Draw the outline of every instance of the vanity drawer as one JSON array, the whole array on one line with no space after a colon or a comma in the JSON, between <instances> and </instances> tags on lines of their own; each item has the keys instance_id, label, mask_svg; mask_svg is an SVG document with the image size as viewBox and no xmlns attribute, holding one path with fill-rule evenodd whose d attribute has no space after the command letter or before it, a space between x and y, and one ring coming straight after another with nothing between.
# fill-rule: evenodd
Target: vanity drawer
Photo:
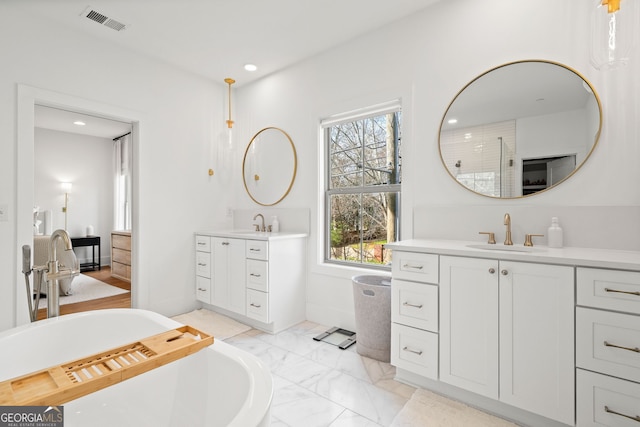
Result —
<instances>
[{"instance_id":1,"label":"vanity drawer","mask_svg":"<svg viewBox=\"0 0 640 427\"><path fill-rule=\"evenodd\" d=\"M210 253L206 252L199 252L199 250L196 254L196 274L199 276L207 277L207 278L211 277L211 257Z\"/></svg>"},{"instance_id":2,"label":"vanity drawer","mask_svg":"<svg viewBox=\"0 0 640 427\"><path fill-rule=\"evenodd\" d=\"M267 241L247 240L246 245L246 257L252 259L264 260L268 260L268 245Z\"/></svg>"},{"instance_id":3,"label":"vanity drawer","mask_svg":"<svg viewBox=\"0 0 640 427\"><path fill-rule=\"evenodd\" d=\"M211 284L210 279L204 277L196 276L196 297L197 299L206 303L210 303L210 288Z\"/></svg>"},{"instance_id":4,"label":"vanity drawer","mask_svg":"<svg viewBox=\"0 0 640 427\"><path fill-rule=\"evenodd\" d=\"M251 289L247 289L247 308L246 312L248 317L265 323L269 323L269 314L268 293L258 291Z\"/></svg>"},{"instance_id":5,"label":"vanity drawer","mask_svg":"<svg viewBox=\"0 0 640 427\"><path fill-rule=\"evenodd\" d=\"M640 384L591 372L578 369L576 379L577 406L576 417L576 425L581 427L624 426L635 426L639 425L637 420L631 418L640 416Z\"/></svg>"},{"instance_id":6,"label":"vanity drawer","mask_svg":"<svg viewBox=\"0 0 640 427\"><path fill-rule=\"evenodd\" d=\"M610 312L578 307L576 311L576 363L578 367L596 371L635 381L640 382L640 354L637 350L640 346L640 316Z\"/></svg>"},{"instance_id":7,"label":"vanity drawer","mask_svg":"<svg viewBox=\"0 0 640 427\"><path fill-rule=\"evenodd\" d=\"M434 285L412 282L396 279L392 279L392 290L391 294L392 314L392 321L401 324L431 331L438 332L438 287Z\"/></svg>"},{"instance_id":8,"label":"vanity drawer","mask_svg":"<svg viewBox=\"0 0 640 427\"><path fill-rule=\"evenodd\" d=\"M210 252L211 250L211 237L207 236L196 235L196 251L206 252Z\"/></svg>"},{"instance_id":9,"label":"vanity drawer","mask_svg":"<svg viewBox=\"0 0 640 427\"><path fill-rule=\"evenodd\" d=\"M587 268L577 268L577 301L578 305L594 307L640 314L640 273L636 272Z\"/></svg>"},{"instance_id":10,"label":"vanity drawer","mask_svg":"<svg viewBox=\"0 0 640 427\"><path fill-rule=\"evenodd\" d=\"M392 323L391 340L391 364L399 368L433 379L437 379L438 375L438 335L434 333L394 323Z\"/></svg>"},{"instance_id":11,"label":"vanity drawer","mask_svg":"<svg viewBox=\"0 0 640 427\"><path fill-rule=\"evenodd\" d=\"M268 273L268 262L259 260L248 259L246 265L246 283L248 288L264 292L269 292Z\"/></svg>"},{"instance_id":12,"label":"vanity drawer","mask_svg":"<svg viewBox=\"0 0 640 427\"><path fill-rule=\"evenodd\" d=\"M439 279L438 260L438 255L421 253L405 252L395 250L393 253L392 270L392 274L393 278L437 284Z\"/></svg>"}]
</instances>

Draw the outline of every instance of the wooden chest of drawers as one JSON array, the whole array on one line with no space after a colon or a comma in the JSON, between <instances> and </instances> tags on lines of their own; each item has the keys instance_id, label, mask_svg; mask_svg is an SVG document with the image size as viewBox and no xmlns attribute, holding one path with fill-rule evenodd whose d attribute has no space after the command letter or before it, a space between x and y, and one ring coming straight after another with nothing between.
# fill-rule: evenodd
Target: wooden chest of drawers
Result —
<instances>
[{"instance_id":1,"label":"wooden chest of drawers","mask_svg":"<svg viewBox=\"0 0 640 427\"><path fill-rule=\"evenodd\" d=\"M111 234L111 276L123 280L130 282L131 280L131 231L113 231Z\"/></svg>"}]
</instances>

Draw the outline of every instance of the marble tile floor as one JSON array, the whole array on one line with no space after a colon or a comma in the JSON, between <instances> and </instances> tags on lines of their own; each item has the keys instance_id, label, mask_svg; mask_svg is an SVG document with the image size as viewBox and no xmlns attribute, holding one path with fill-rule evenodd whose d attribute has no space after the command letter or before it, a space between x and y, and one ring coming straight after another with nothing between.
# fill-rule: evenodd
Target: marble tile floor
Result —
<instances>
[{"instance_id":1,"label":"marble tile floor","mask_svg":"<svg viewBox=\"0 0 640 427\"><path fill-rule=\"evenodd\" d=\"M356 426L361 427L389 426L394 427L426 426L430 427L459 426L506 427L514 424L430 392L412 387L394 380L395 369L392 365L361 356L357 353L355 345L346 350L341 350L331 344L314 341L314 337L330 328L310 322L304 322L275 335L253 329L225 339L224 341L255 355L270 367L274 380L275 391L272 406L272 426L309 427L321 426L338 427Z\"/></svg>"}]
</instances>

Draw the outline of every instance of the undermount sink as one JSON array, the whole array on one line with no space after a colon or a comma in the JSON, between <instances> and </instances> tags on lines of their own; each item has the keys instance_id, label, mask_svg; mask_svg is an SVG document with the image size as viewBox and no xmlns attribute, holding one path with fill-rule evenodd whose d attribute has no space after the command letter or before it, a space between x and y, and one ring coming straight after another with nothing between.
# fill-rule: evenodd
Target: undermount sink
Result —
<instances>
[{"instance_id":1,"label":"undermount sink","mask_svg":"<svg viewBox=\"0 0 640 427\"><path fill-rule=\"evenodd\" d=\"M544 252L545 249L528 246L513 246L493 244L471 244L466 246L473 249L490 250L498 251L517 252L522 252L526 253L537 252Z\"/></svg>"}]
</instances>

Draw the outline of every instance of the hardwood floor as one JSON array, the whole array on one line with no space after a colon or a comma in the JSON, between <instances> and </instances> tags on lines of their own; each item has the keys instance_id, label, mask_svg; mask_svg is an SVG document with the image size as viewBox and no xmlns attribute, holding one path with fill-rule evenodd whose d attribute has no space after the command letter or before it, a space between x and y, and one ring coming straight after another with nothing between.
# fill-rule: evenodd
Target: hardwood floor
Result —
<instances>
[{"instance_id":1,"label":"hardwood floor","mask_svg":"<svg viewBox=\"0 0 640 427\"><path fill-rule=\"evenodd\" d=\"M60 305L60 312L61 315L79 312L103 309L112 308L131 308L131 292L103 298L70 304ZM131 283L115 278L111 277L111 271L109 266L102 266L100 270L96 271L87 271L82 273L94 278L110 285L131 291ZM40 320L46 318L46 309L39 309L37 319Z\"/></svg>"}]
</instances>

